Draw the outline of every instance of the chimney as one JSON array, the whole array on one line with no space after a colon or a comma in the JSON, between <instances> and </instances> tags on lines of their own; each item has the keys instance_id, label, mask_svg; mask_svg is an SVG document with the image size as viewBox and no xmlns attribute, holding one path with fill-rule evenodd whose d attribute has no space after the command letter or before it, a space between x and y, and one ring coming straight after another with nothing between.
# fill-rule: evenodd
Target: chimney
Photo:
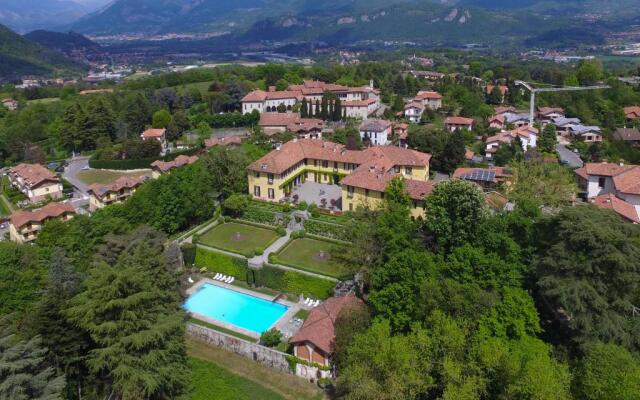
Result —
<instances>
[{"instance_id":1,"label":"chimney","mask_svg":"<svg viewBox=\"0 0 640 400\"><path fill-rule=\"evenodd\" d=\"M276 87L274 86L269 86L268 91L270 92L274 92L276 91Z\"/></svg>"}]
</instances>

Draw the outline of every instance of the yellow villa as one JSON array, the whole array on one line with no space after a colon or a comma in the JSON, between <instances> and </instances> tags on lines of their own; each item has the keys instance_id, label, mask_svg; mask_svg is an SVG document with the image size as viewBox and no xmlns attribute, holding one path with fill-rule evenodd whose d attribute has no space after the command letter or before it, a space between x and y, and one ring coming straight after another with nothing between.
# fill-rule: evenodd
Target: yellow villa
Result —
<instances>
[{"instance_id":1,"label":"yellow villa","mask_svg":"<svg viewBox=\"0 0 640 400\"><path fill-rule=\"evenodd\" d=\"M374 209L379 207L384 197L384 192L389 181L396 177L404 177L407 191L413 202L412 216L417 218L424 215L423 200L432 190L433 186L429 179L429 164L431 155L408 149L391 146L378 146L360 150L349 150L343 145L326 141L306 139L296 140L294 139L266 155L249 166L248 179L250 193L257 199L274 202L278 202L290 199L293 192L307 182L338 188L340 193L335 206L336 210L351 211L360 206L366 206Z\"/></svg>"}]
</instances>

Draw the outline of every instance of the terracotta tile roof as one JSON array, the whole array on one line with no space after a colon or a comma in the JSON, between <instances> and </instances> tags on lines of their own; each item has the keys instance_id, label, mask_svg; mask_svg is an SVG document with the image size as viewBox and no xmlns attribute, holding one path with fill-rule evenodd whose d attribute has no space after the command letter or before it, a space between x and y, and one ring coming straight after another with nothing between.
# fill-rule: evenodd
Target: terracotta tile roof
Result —
<instances>
[{"instance_id":1,"label":"terracotta tile roof","mask_svg":"<svg viewBox=\"0 0 640 400\"><path fill-rule=\"evenodd\" d=\"M317 131L322 131L324 127L324 123L321 119L307 118L301 118L296 121L292 123L287 126L287 130L297 134L301 133L305 133Z\"/></svg>"},{"instance_id":2,"label":"terracotta tile roof","mask_svg":"<svg viewBox=\"0 0 640 400\"><path fill-rule=\"evenodd\" d=\"M586 169L586 174L588 175L605 176L612 177L617 175L621 173L637 167L638 166L633 165L629 165L610 163L587 163L584 168Z\"/></svg>"},{"instance_id":3,"label":"terracotta tile roof","mask_svg":"<svg viewBox=\"0 0 640 400\"><path fill-rule=\"evenodd\" d=\"M235 136L230 136L219 138L214 138L206 139L204 143L207 150L215 146L219 146L238 145L242 144L244 137L239 135L233 135Z\"/></svg>"},{"instance_id":4,"label":"terracotta tile roof","mask_svg":"<svg viewBox=\"0 0 640 400\"><path fill-rule=\"evenodd\" d=\"M390 121L384 120L375 119L371 119L363 122L360 126L360 131L383 132L388 129L391 128L392 124Z\"/></svg>"},{"instance_id":5,"label":"terracotta tile roof","mask_svg":"<svg viewBox=\"0 0 640 400\"><path fill-rule=\"evenodd\" d=\"M241 99L241 102L264 102L266 99L266 92L262 90L255 90L250 92Z\"/></svg>"},{"instance_id":6,"label":"terracotta tile roof","mask_svg":"<svg viewBox=\"0 0 640 400\"><path fill-rule=\"evenodd\" d=\"M587 173L587 171L586 167L582 167L582 168L577 169L574 171L576 175L586 180L588 180L589 176Z\"/></svg>"},{"instance_id":7,"label":"terracotta tile roof","mask_svg":"<svg viewBox=\"0 0 640 400\"><path fill-rule=\"evenodd\" d=\"M613 178L614 185L617 191L626 194L640 195L640 166L636 166L630 169L615 176Z\"/></svg>"},{"instance_id":8,"label":"terracotta tile roof","mask_svg":"<svg viewBox=\"0 0 640 400\"><path fill-rule=\"evenodd\" d=\"M505 120L505 119L504 115L493 115L489 121L490 123L495 122L499 122L500 124L504 124Z\"/></svg>"},{"instance_id":9,"label":"terracotta tile roof","mask_svg":"<svg viewBox=\"0 0 640 400\"><path fill-rule=\"evenodd\" d=\"M640 118L640 106L629 106L631 107L626 107L624 108L624 112L625 116L629 119L635 119Z\"/></svg>"},{"instance_id":10,"label":"terracotta tile roof","mask_svg":"<svg viewBox=\"0 0 640 400\"><path fill-rule=\"evenodd\" d=\"M546 116L553 113L557 113L565 115L564 114L564 109L559 107L538 107L538 114L542 116Z\"/></svg>"},{"instance_id":11,"label":"terracotta tile roof","mask_svg":"<svg viewBox=\"0 0 640 400\"><path fill-rule=\"evenodd\" d=\"M468 160L472 160L475 155L475 153L469 149L465 149L465 159Z\"/></svg>"},{"instance_id":12,"label":"terracotta tile roof","mask_svg":"<svg viewBox=\"0 0 640 400\"><path fill-rule=\"evenodd\" d=\"M300 119L299 115L295 113L264 112L260 116L259 125L263 127L285 127L290 124L295 122Z\"/></svg>"},{"instance_id":13,"label":"terracotta tile roof","mask_svg":"<svg viewBox=\"0 0 640 400\"><path fill-rule=\"evenodd\" d=\"M439 100L443 98L443 96L437 92L433 91L419 91L416 96L416 99L423 100Z\"/></svg>"},{"instance_id":14,"label":"terracotta tile roof","mask_svg":"<svg viewBox=\"0 0 640 400\"><path fill-rule=\"evenodd\" d=\"M326 300L312 310L303 324L301 328L290 340L290 344L301 344L308 341L327 355L331 354L333 350L333 343L335 339L335 329L334 324L341 311L347 308L362 304L363 301L352 295L343 297L334 297Z\"/></svg>"},{"instance_id":15,"label":"terracotta tile roof","mask_svg":"<svg viewBox=\"0 0 640 400\"><path fill-rule=\"evenodd\" d=\"M529 138L533 134L537 135L539 131L535 128L527 126L524 126L510 131L501 132L496 135L487 138L486 141L487 144L498 142L506 143L510 143L518 136L525 138Z\"/></svg>"},{"instance_id":16,"label":"terracotta tile roof","mask_svg":"<svg viewBox=\"0 0 640 400\"><path fill-rule=\"evenodd\" d=\"M332 161L360 165L367 163L374 163L407 166L427 166L432 155L413 150L390 146L378 146L361 150L349 150L343 145L327 141L307 139L301 139L288 142L282 145L279 150L275 150L269 153L249 166L249 170L279 174L306 159L312 159Z\"/></svg>"},{"instance_id":17,"label":"terracotta tile roof","mask_svg":"<svg viewBox=\"0 0 640 400\"><path fill-rule=\"evenodd\" d=\"M485 194L485 203L490 207L495 210L500 211L504 210L509 201L507 197L495 191L492 191Z\"/></svg>"},{"instance_id":18,"label":"terracotta tile roof","mask_svg":"<svg viewBox=\"0 0 640 400\"><path fill-rule=\"evenodd\" d=\"M57 176L53 172L41 165L37 164L20 164L10 169L10 173L22 178L29 187L34 187L46 181L58 182L59 180Z\"/></svg>"},{"instance_id":19,"label":"terracotta tile roof","mask_svg":"<svg viewBox=\"0 0 640 400\"><path fill-rule=\"evenodd\" d=\"M473 125L474 121L472 118L460 117L447 117L445 120L445 125Z\"/></svg>"},{"instance_id":20,"label":"terracotta tile roof","mask_svg":"<svg viewBox=\"0 0 640 400\"><path fill-rule=\"evenodd\" d=\"M424 181L412 179L405 179L405 185L407 192L412 200L423 200L429 195L433 192L434 187L434 183L430 181Z\"/></svg>"},{"instance_id":21,"label":"terracotta tile roof","mask_svg":"<svg viewBox=\"0 0 640 400\"><path fill-rule=\"evenodd\" d=\"M194 163L198 160L198 156L193 156L179 155L176 159L172 161L166 162L159 160L156 161L151 164L152 169L158 170L163 173L167 172L175 168L178 168L182 166Z\"/></svg>"},{"instance_id":22,"label":"terracotta tile roof","mask_svg":"<svg viewBox=\"0 0 640 400\"><path fill-rule=\"evenodd\" d=\"M421 103L417 101L412 101L405 105L404 109L407 110L411 108L422 110L424 109L424 105Z\"/></svg>"},{"instance_id":23,"label":"terracotta tile roof","mask_svg":"<svg viewBox=\"0 0 640 400\"><path fill-rule=\"evenodd\" d=\"M495 113L496 115L500 115L506 113L516 113L517 111L515 107L509 106L500 106L495 108Z\"/></svg>"},{"instance_id":24,"label":"terracotta tile roof","mask_svg":"<svg viewBox=\"0 0 640 400\"><path fill-rule=\"evenodd\" d=\"M358 100L346 101L342 102L342 106L345 107L367 107L377 102L376 101L375 99L367 99L365 100Z\"/></svg>"},{"instance_id":25,"label":"terracotta tile roof","mask_svg":"<svg viewBox=\"0 0 640 400\"><path fill-rule=\"evenodd\" d=\"M135 178L124 176L119 178L115 181L109 184L94 184L89 187L88 191L92 193L97 197L100 198L104 197L107 193L117 192L123 189L132 189L136 188L142 184L142 180Z\"/></svg>"},{"instance_id":26,"label":"terracotta tile roof","mask_svg":"<svg viewBox=\"0 0 640 400\"><path fill-rule=\"evenodd\" d=\"M401 130L406 131L409 127L409 125L405 123L395 123L394 126L394 131L398 131Z\"/></svg>"},{"instance_id":27,"label":"terracotta tile roof","mask_svg":"<svg viewBox=\"0 0 640 400\"><path fill-rule=\"evenodd\" d=\"M604 194L591 199L591 203L599 208L606 209L610 209L614 211L626 219L632 222L636 223L640 223L640 216L638 215L638 211L634 205L628 203L623 200L612 194Z\"/></svg>"},{"instance_id":28,"label":"terracotta tile roof","mask_svg":"<svg viewBox=\"0 0 640 400\"><path fill-rule=\"evenodd\" d=\"M67 203L59 203L53 202L46 205L42 208L36 211L17 211L11 214L10 221L17 229L29 223L35 222L42 223L51 218L57 218L66 213L75 213L75 210L71 204Z\"/></svg>"},{"instance_id":29,"label":"terracotta tile roof","mask_svg":"<svg viewBox=\"0 0 640 400\"><path fill-rule=\"evenodd\" d=\"M142 137L145 138L158 138L162 137L165 133L166 129L162 128L164 129L147 129L147 130L143 132Z\"/></svg>"},{"instance_id":30,"label":"terracotta tile roof","mask_svg":"<svg viewBox=\"0 0 640 400\"><path fill-rule=\"evenodd\" d=\"M273 92L266 92L266 100L281 100L294 98L301 101L303 98L302 93L298 91L275 91Z\"/></svg>"},{"instance_id":31,"label":"terracotta tile roof","mask_svg":"<svg viewBox=\"0 0 640 400\"><path fill-rule=\"evenodd\" d=\"M617 128L614 134L614 138L624 141L640 141L640 130L637 128Z\"/></svg>"}]
</instances>

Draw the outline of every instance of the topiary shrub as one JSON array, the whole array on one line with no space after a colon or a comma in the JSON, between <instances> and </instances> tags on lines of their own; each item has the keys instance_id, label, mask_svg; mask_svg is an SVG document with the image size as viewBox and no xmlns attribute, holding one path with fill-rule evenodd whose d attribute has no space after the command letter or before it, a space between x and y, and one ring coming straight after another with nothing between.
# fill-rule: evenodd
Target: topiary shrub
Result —
<instances>
[{"instance_id":1,"label":"topiary shrub","mask_svg":"<svg viewBox=\"0 0 640 400\"><path fill-rule=\"evenodd\" d=\"M286 235L286 229L280 226L278 228L277 226L276 233L281 237Z\"/></svg>"},{"instance_id":2,"label":"topiary shrub","mask_svg":"<svg viewBox=\"0 0 640 400\"><path fill-rule=\"evenodd\" d=\"M303 201L301 201L298 205L298 209L302 211L303 211L307 210L309 206L308 206L307 202Z\"/></svg>"},{"instance_id":3,"label":"topiary shrub","mask_svg":"<svg viewBox=\"0 0 640 400\"><path fill-rule=\"evenodd\" d=\"M290 204L288 203L284 203L282 207L282 211L285 213L287 213L291 212L292 208Z\"/></svg>"},{"instance_id":4,"label":"topiary shrub","mask_svg":"<svg viewBox=\"0 0 640 400\"><path fill-rule=\"evenodd\" d=\"M243 255L247 258L252 258L256 256L255 251L251 250L249 251L248 251Z\"/></svg>"},{"instance_id":5,"label":"topiary shrub","mask_svg":"<svg viewBox=\"0 0 640 400\"><path fill-rule=\"evenodd\" d=\"M254 251L254 253L256 256L260 256L264 254L264 250L260 248L256 248Z\"/></svg>"}]
</instances>

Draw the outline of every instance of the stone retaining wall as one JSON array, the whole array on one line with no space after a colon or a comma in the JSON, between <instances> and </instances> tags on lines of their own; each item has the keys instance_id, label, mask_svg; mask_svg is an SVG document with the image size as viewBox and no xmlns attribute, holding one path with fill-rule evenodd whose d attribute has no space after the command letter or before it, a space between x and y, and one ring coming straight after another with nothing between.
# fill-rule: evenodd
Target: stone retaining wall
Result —
<instances>
[{"instance_id":1,"label":"stone retaining wall","mask_svg":"<svg viewBox=\"0 0 640 400\"><path fill-rule=\"evenodd\" d=\"M195 339L216 347L218 347L253 360L273 369L283 372L293 374L286 359L287 354L247 341L192 323L187 323L186 330L187 335Z\"/></svg>"}]
</instances>

